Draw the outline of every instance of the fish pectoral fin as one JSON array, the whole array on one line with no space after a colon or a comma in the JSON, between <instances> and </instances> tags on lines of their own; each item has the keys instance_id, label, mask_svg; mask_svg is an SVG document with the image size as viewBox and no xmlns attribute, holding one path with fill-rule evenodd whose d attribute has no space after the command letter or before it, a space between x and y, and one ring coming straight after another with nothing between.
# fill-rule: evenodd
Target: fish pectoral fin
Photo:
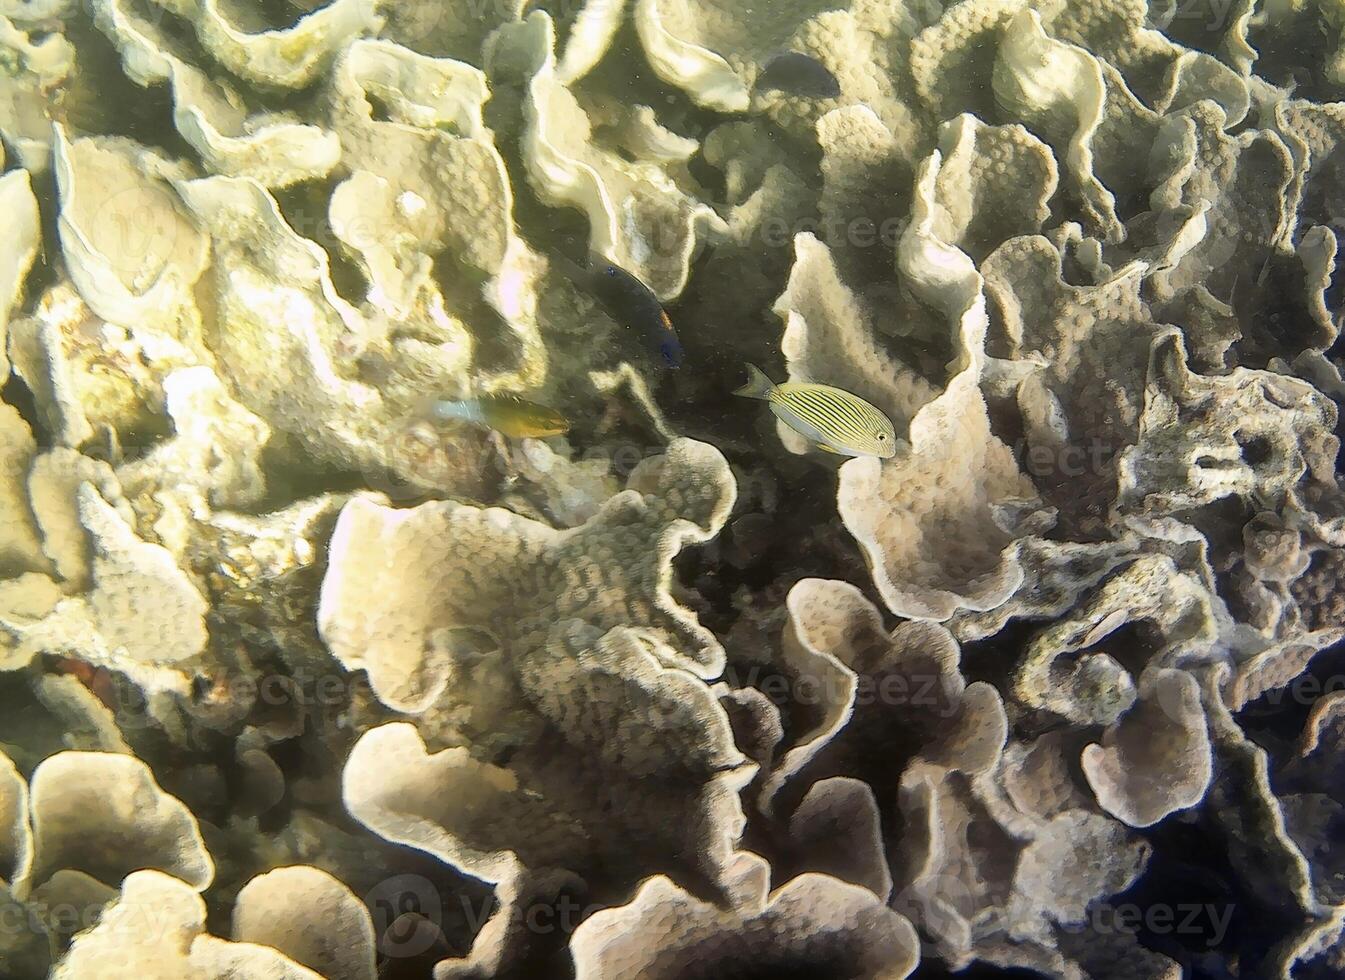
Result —
<instances>
[{"instance_id":1,"label":"fish pectoral fin","mask_svg":"<svg viewBox=\"0 0 1345 980\"><path fill-rule=\"evenodd\" d=\"M816 444L818 448L825 452L837 455L847 455L840 450L828 444L820 442Z\"/></svg>"}]
</instances>

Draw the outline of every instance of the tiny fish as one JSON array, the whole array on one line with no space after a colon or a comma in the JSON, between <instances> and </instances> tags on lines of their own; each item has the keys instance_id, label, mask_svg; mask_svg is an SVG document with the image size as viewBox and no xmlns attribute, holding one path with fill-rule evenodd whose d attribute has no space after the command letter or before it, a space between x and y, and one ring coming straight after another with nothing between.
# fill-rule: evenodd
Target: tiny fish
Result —
<instances>
[{"instance_id":1,"label":"tiny fish","mask_svg":"<svg viewBox=\"0 0 1345 980\"><path fill-rule=\"evenodd\" d=\"M431 402L427 411L434 420L443 422L454 421L483 425L511 438L533 437L538 438L562 434L569 430L569 423L561 414L550 408L510 395L491 395L478 398L454 401L440 400Z\"/></svg>"},{"instance_id":2,"label":"tiny fish","mask_svg":"<svg viewBox=\"0 0 1345 980\"><path fill-rule=\"evenodd\" d=\"M748 364L749 381L734 394L767 401L774 415L795 430L814 442L825 451L844 456L873 456L889 459L895 455L897 441L893 425L883 412L858 396L832 386L804 383L774 384L756 365Z\"/></svg>"},{"instance_id":3,"label":"tiny fish","mask_svg":"<svg viewBox=\"0 0 1345 980\"><path fill-rule=\"evenodd\" d=\"M761 91L778 90L788 94L817 99L835 98L841 96L841 86L836 76L818 60L806 54L791 51L776 55L767 61L757 78L755 88Z\"/></svg>"},{"instance_id":4,"label":"tiny fish","mask_svg":"<svg viewBox=\"0 0 1345 980\"><path fill-rule=\"evenodd\" d=\"M639 330L646 341L657 351L665 365L671 368L679 368L683 360L683 350L670 318L652 289L638 277L598 255L586 269L563 258L559 262L582 287L593 293L618 323Z\"/></svg>"},{"instance_id":5,"label":"tiny fish","mask_svg":"<svg viewBox=\"0 0 1345 980\"><path fill-rule=\"evenodd\" d=\"M95 666L75 657L61 656L56 658L53 666L57 673L72 676L99 699L108 708L117 709L116 687L111 672L105 668Z\"/></svg>"}]
</instances>

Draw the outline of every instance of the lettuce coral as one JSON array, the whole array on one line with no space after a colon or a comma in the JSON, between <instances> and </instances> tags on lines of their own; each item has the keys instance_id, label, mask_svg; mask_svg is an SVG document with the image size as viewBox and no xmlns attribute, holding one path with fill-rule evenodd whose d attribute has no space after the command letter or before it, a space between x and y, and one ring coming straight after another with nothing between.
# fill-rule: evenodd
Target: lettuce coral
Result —
<instances>
[{"instance_id":1,"label":"lettuce coral","mask_svg":"<svg viewBox=\"0 0 1345 980\"><path fill-rule=\"evenodd\" d=\"M1345 492L1339 477L1345 132L1340 3L1034 0L707 2L703 0L301 0L0 0L0 739L0 974L27 977L531 978L874 977L1018 969L1056 978L1335 977L1345 961L1340 643L1345 642ZM835 385L889 416L900 442L892 458L837 459L732 395L745 360L778 380ZM674 372L577 267L598 257L642 279L679 338L684 364ZM757 81L787 51L836 81L824 98ZM492 429L497 405L564 417L563 438ZM1202 925L1174 924L1194 894Z\"/></svg>"}]
</instances>

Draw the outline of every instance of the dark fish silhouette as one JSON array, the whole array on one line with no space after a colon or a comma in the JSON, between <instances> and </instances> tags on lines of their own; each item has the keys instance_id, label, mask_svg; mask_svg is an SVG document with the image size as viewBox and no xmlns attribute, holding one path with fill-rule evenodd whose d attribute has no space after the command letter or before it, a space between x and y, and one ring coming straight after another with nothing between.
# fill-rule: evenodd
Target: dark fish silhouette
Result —
<instances>
[{"instance_id":1,"label":"dark fish silhouette","mask_svg":"<svg viewBox=\"0 0 1345 980\"><path fill-rule=\"evenodd\" d=\"M669 316L653 291L638 277L600 256L595 256L587 269L561 257L559 265L568 270L573 280L595 296L618 323L639 330L651 348L657 352L666 366L677 369L682 364L683 350Z\"/></svg>"},{"instance_id":2,"label":"dark fish silhouette","mask_svg":"<svg viewBox=\"0 0 1345 980\"><path fill-rule=\"evenodd\" d=\"M838 79L826 66L811 56L797 52L785 52L771 58L764 66L756 81L756 89L760 91L778 90L789 94L818 99L835 98L841 95L841 87Z\"/></svg>"}]
</instances>

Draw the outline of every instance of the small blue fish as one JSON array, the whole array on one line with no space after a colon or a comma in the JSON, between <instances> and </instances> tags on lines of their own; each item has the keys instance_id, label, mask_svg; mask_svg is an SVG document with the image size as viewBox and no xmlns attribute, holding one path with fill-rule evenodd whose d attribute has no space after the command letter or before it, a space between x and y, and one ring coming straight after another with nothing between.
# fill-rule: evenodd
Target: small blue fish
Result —
<instances>
[{"instance_id":1,"label":"small blue fish","mask_svg":"<svg viewBox=\"0 0 1345 980\"><path fill-rule=\"evenodd\" d=\"M637 329L668 368L679 368L683 361L683 350L670 318L652 289L638 277L602 257L595 257L588 268L581 267L565 258L560 258L559 263L576 283L595 295L613 318L622 325Z\"/></svg>"},{"instance_id":2,"label":"small blue fish","mask_svg":"<svg viewBox=\"0 0 1345 980\"><path fill-rule=\"evenodd\" d=\"M827 452L849 457L870 456L889 459L895 455L897 439L892 423L882 411L854 394L831 386L806 383L775 384L756 366L748 364L749 382L733 394L767 401L776 417Z\"/></svg>"},{"instance_id":3,"label":"small blue fish","mask_svg":"<svg viewBox=\"0 0 1345 980\"><path fill-rule=\"evenodd\" d=\"M758 91L778 90L788 94L817 99L839 98L842 91L839 80L828 68L815 58L802 53L790 51L776 55L766 62L754 85Z\"/></svg>"}]
</instances>

